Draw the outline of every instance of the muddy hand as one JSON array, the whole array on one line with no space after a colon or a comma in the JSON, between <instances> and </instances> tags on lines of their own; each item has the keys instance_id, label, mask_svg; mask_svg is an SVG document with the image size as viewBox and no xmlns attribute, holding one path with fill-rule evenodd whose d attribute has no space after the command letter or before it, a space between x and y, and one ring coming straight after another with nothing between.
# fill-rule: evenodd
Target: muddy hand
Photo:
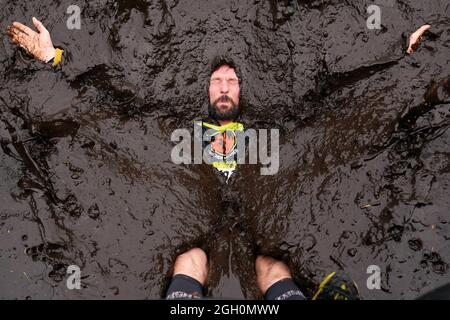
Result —
<instances>
[{"instance_id":1,"label":"muddy hand","mask_svg":"<svg viewBox=\"0 0 450 320\"><path fill-rule=\"evenodd\" d=\"M407 50L408 55L409 54L413 54L418 48L420 44L423 40L423 34L431 28L431 26L429 25L425 25L421 27L410 36L409 41L409 46Z\"/></svg>"},{"instance_id":2,"label":"muddy hand","mask_svg":"<svg viewBox=\"0 0 450 320\"><path fill-rule=\"evenodd\" d=\"M36 32L30 28L18 22L13 22L13 24L7 28L7 33L13 42L19 45L25 49L35 58L42 61L47 62L54 58L56 51L52 43L50 35L48 31L43 25L40 21L33 17L32 20L34 25L39 32Z\"/></svg>"}]
</instances>

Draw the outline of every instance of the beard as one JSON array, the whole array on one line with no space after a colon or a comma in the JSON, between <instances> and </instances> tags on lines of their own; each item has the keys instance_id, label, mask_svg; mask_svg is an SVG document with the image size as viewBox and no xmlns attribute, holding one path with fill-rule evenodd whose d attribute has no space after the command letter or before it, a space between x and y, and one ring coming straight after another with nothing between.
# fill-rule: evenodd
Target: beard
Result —
<instances>
[{"instance_id":1,"label":"beard","mask_svg":"<svg viewBox=\"0 0 450 320\"><path fill-rule=\"evenodd\" d=\"M224 95L219 98L215 100L212 104L210 104L208 109L209 115L212 118L216 120L229 121L233 121L238 117L240 112L240 108L232 99L227 96ZM231 108L225 110L221 110L217 104L223 102L227 102L231 104Z\"/></svg>"}]
</instances>

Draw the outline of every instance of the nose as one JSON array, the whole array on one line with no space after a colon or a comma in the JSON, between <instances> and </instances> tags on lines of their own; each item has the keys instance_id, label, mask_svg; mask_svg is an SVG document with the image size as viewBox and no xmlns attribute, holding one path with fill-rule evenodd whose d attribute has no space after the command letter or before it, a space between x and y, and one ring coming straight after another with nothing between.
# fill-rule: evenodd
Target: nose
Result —
<instances>
[{"instance_id":1,"label":"nose","mask_svg":"<svg viewBox=\"0 0 450 320\"><path fill-rule=\"evenodd\" d=\"M228 93L229 89L229 87L227 81L222 81L220 87L220 92L223 93Z\"/></svg>"}]
</instances>

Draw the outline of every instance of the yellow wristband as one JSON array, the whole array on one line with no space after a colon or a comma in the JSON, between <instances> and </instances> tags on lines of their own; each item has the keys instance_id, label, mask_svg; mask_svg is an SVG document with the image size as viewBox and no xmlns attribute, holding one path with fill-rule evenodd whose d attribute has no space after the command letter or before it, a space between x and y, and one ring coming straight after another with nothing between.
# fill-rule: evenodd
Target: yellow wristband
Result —
<instances>
[{"instance_id":1,"label":"yellow wristband","mask_svg":"<svg viewBox=\"0 0 450 320\"><path fill-rule=\"evenodd\" d=\"M64 50L57 48L56 49L55 57L54 57L52 66L57 66L62 60L62 55L64 51Z\"/></svg>"}]
</instances>

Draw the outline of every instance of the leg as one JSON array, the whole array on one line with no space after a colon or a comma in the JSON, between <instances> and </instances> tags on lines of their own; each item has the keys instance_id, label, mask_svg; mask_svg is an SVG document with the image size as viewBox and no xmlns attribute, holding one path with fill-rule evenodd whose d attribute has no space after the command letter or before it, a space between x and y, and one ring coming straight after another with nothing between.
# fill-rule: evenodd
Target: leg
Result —
<instances>
[{"instance_id":1,"label":"leg","mask_svg":"<svg viewBox=\"0 0 450 320\"><path fill-rule=\"evenodd\" d=\"M256 260L256 268L257 282L260 289L263 293L266 300L304 300L305 298L303 294L293 280L289 268L282 262L266 256L258 256Z\"/></svg>"},{"instance_id":2,"label":"leg","mask_svg":"<svg viewBox=\"0 0 450 320\"><path fill-rule=\"evenodd\" d=\"M193 248L177 257L174 266L174 270L170 284L166 295L166 299L183 299L202 298L203 286L206 280L208 272L207 265L208 264L207 257L204 251L198 248Z\"/></svg>"}]
</instances>

